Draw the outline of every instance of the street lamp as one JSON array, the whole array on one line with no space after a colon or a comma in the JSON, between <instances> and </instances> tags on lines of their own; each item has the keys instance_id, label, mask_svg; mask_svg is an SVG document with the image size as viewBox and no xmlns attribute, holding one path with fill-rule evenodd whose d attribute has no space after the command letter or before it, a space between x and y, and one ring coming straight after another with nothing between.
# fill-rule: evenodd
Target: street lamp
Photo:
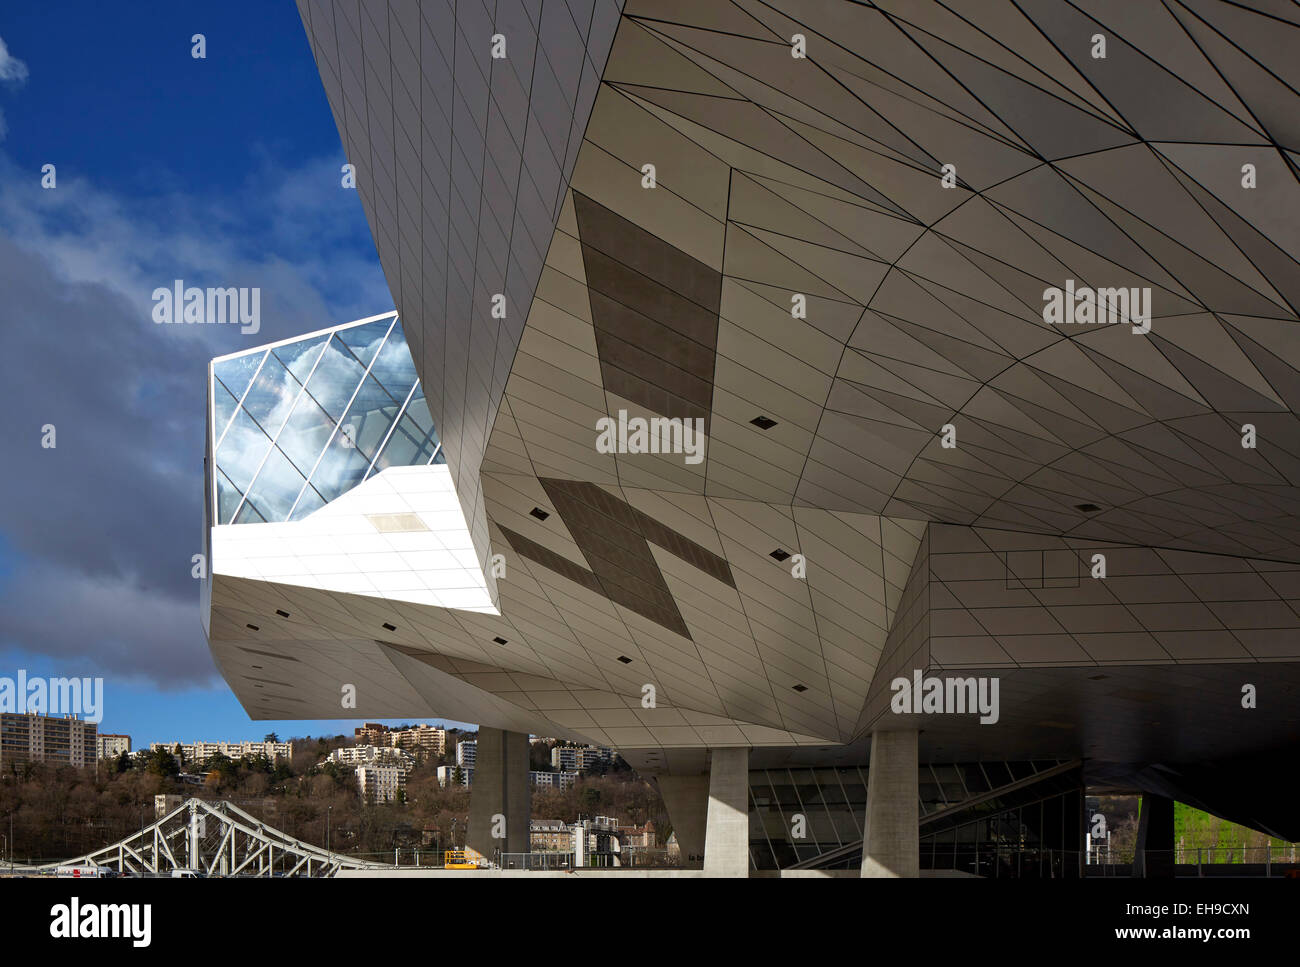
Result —
<instances>
[{"instance_id":1,"label":"street lamp","mask_svg":"<svg viewBox=\"0 0 1300 967\"><path fill-rule=\"evenodd\" d=\"M332 809L332 804L327 806L327 835L326 839L327 853L330 852L330 817Z\"/></svg>"}]
</instances>

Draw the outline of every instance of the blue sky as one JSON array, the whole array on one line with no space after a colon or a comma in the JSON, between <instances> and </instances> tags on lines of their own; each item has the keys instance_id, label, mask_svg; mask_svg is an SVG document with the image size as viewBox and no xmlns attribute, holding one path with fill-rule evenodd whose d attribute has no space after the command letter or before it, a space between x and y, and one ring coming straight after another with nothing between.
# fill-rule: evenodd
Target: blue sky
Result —
<instances>
[{"instance_id":1,"label":"blue sky","mask_svg":"<svg viewBox=\"0 0 1300 967\"><path fill-rule=\"evenodd\" d=\"M129 732L138 746L161 740L350 732L353 722L251 723L217 674L201 633L197 584L189 573L201 536L205 366L210 357L388 310L393 306L356 191L340 186L343 151L295 6L292 2L138 2L121 5L84 1L4 6L0 14L0 327L6 341L0 431L7 456L0 496L0 674L102 676L106 679L104 731ZM150 293L178 278L197 286L259 286L262 291L262 331L246 336L233 326L154 326ZM41 448L41 426L57 427L57 447ZM56 165L57 187L41 188L41 167ZM190 56L195 33L206 36L206 59Z\"/></svg>"}]
</instances>

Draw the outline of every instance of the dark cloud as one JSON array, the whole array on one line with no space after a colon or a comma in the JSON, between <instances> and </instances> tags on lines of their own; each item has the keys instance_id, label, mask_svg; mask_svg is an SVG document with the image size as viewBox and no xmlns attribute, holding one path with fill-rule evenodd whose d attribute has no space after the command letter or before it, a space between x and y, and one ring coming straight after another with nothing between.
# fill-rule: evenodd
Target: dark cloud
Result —
<instances>
[{"instance_id":1,"label":"dark cloud","mask_svg":"<svg viewBox=\"0 0 1300 967\"><path fill-rule=\"evenodd\" d=\"M0 645L63 659L86 659L105 671L174 686L211 681L214 671L200 627L198 582L191 577L191 556L202 548L205 391L209 358L392 307L375 260L335 236L326 251L310 233L293 238L295 212L308 226L326 217L355 198L340 200L328 180L316 191L299 184L324 180L328 165L267 176L233 207L259 209L256 218L269 226L267 251L252 251L229 202L176 199L129 205L83 184L41 193L37 187L14 190L11 165L0 157L0 241L1 435L6 456L0 494L0 535L12 558L0 572ZM237 326L159 326L150 319L150 292L179 278L196 285L260 286L263 326L256 335L240 335ZM42 426L55 426L57 448L41 448Z\"/></svg>"}]
</instances>

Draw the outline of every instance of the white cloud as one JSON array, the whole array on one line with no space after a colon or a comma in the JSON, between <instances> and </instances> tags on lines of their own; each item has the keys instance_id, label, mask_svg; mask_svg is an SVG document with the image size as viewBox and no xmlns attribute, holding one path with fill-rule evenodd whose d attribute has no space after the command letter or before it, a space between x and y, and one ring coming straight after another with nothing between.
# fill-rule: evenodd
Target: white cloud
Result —
<instances>
[{"instance_id":1,"label":"white cloud","mask_svg":"<svg viewBox=\"0 0 1300 967\"><path fill-rule=\"evenodd\" d=\"M28 77L28 71L26 64L10 53L4 40L0 37L0 81L22 82Z\"/></svg>"},{"instance_id":2,"label":"white cloud","mask_svg":"<svg viewBox=\"0 0 1300 967\"><path fill-rule=\"evenodd\" d=\"M22 469L8 474L0 507L0 536L12 549L13 566L0 576L0 653L7 649L75 661L169 685L209 683L215 670L201 631L197 582L190 577L191 556L201 545L206 359L391 308L392 302L371 250L354 242L361 211L355 193L338 189L331 162L308 160L294 166L259 165L246 183L219 193L126 196L71 172L49 191L0 151L0 326L8 358L24 361L6 369L0 392L6 427L17 427L9 446ZM235 326L158 326L151 321L151 291L178 278L195 285L260 286L264 327L255 337L242 337ZM57 449L41 449L36 430L47 423L57 425Z\"/></svg>"}]
</instances>

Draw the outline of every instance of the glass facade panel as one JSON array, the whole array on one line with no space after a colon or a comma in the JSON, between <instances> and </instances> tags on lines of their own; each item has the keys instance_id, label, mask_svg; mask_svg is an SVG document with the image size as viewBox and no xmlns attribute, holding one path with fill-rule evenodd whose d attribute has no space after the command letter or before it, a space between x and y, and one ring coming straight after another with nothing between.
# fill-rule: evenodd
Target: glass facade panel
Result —
<instances>
[{"instance_id":1,"label":"glass facade panel","mask_svg":"<svg viewBox=\"0 0 1300 967\"><path fill-rule=\"evenodd\" d=\"M217 482L218 504L220 519L228 520L233 517L242 498L242 494L230 482L223 472L217 471Z\"/></svg>"},{"instance_id":2,"label":"glass facade panel","mask_svg":"<svg viewBox=\"0 0 1300 967\"><path fill-rule=\"evenodd\" d=\"M325 502L309 484L298 497L298 501L287 519L292 521L301 519L323 506Z\"/></svg>"},{"instance_id":3,"label":"glass facade panel","mask_svg":"<svg viewBox=\"0 0 1300 967\"><path fill-rule=\"evenodd\" d=\"M417 374L410 351L399 325L394 330L377 356L371 368L371 374L384 388L388 393L400 402L404 401L410 389L416 382Z\"/></svg>"},{"instance_id":4,"label":"glass facade panel","mask_svg":"<svg viewBox=\"0 0 1300 967\"><path fill-rule=\"evenodd\" d=\"M213 393L214 429L214 439L220 439L236 409L238 404L235 398L219 380L214 380Z\"/></svg>"},{"instance_id":5,"label":"glass facade panel","mask_svg":"<svg viewBox=\"0 0 1300 967\"><path fill-rule=\"evenodd\" d=\"M1078 876L1083 825L1081 772L1054 762L921 763L917 789L921 793L920 864L923 869L954 869L986 876ZM831 768L750 770L750 857L755 869L786 868L806 860L816 869L847 869L860 867L868 766ZM1046 773L1038 782L991 796L986 771L1000 788L1016 778ZM802 836L797 835L797 817L803 815Z\"/></svg>"},{"instance_id":6,"label":"glass facade panel","mask_svg":"<svg viewBox=\"0 0 1300 967\"><path fill-rule=\"evenodd\" d=\"M372 376L367 376L361 385L352 404L343 419L343 425L354 446L365 455L368 464L373 458L388 431L393 425L405 397L395 401Z\"/></svg>"},{"instance_id":7,"label":"glass facade panel","mask_svg":"<svg viewBox=\"0 0 1300 967\"><path fill-rule=\"evenodd\" d=\"M214 374L227 388L237 400L241 398L258 370L267 352L266 350L255 350L249 353L224 359L214 364Z\"/></svg>"},{"instance_id":8,"label":"glass facade panel","mask_svg":"<svg viewBox=\"0 0 1300 967\"><path fill-rule=\"evenodd\" d=\"M335 337L348 348L363 366L369 366L377 351L384 343L393 321L390 317L381 320L340 330Z\"/></svg>"},{"instance_id":9,"label":"glass facade panel","mask_svg":"<svg viewBox=\"0 0 1300 967\"><path fill-rule=\"evenodd\" d=\"M256 523L265 522L265 518L258 512L253 504L248 501L244 501L235 517L234 523Z\"/></svg>"},{"instance_id":10,"label":"glass facade panel","mask_svg":"<svg viewBox=\"0 0 1300 967\"><path fill-rule=\"evenodd\" d=\"M326 502L332 501L361 482L365 478L370 461L354 446L350 444L348 436L340 431L331 440L311 478L312 485Z\"/></svg>"},{"instance_id":11,"label":"glass facade panel","mask_svg":"<svg viewBox=\"0 0 1300 967\"><path fill-rule=\"evenodd\" d=\"M236 414L218 450L218 467L241 492L246 492L271 446L271 440L247 412L241 408Z\"/></svg>"},{"instance_id":12,"label":"glass facade panel","mask_svg":"<svg viewBox=\"0 0 1300 967\"><path fill-rule=\"evenodd\" d=\"M334 431L335 424L307 393L302 395L278 439L278 445L304 476L310 475L325 445Z\"/></svg>"},{"instance_id":13,"label":"glass facade panel","mask_svg":"<svg viewBox=\"0 0 1300 967\"><path fill-rule=\"evenodd\" d=\"M341 418L364 375L365 369L347 347L336 336L331 338L318 365L309 382L309 391L321 407L335 420Z\"/></svg>"},{"instance_id":14,"label":"glass facade panel","mask_svg":"<svg viewBox=\"0 0 1300 967\"><path fill-rule=\"evenodd\" d=\"M272 447L252 487L247 495L247 500L253 503L268 520L283 520L287 518L297 496L306 481L289 460L277 447Z\"/></svg>"},{"instance_id":15,"label":"glass facade panel","mask_svg":"<svg viewBox=\"0 0 1300 967\"><path fill-rule=\"evenodd\" d=\"M257 422L266 434L274 438L288 416L301 389L301 385L272 353L266 359L259 374L252 384L244 401L244 408Z\"/></svg>"},{"instance_id":16,"label":"glass facade panel","mask_svg":"<svg viewBox=\"0 0 1300 967\"><path fill-rule=\"evenodd\" d=\"M386 467L442 463L438 439L399 320L390 315L377 321L351 325L265 350L261 349L215 362L211 401L216 429L214 483L218 524L301 519Z\"/></svg>"},{"instance_id":17,"label":"glass facade panel","mask_svg":"<svg viewBox=\"0 0 1300 967\"><path fill-rule=\"evenodd\" d=\"M376 469L385 469L390 466L420 465L428 462L432 452L432 447L436 445L436 439L431 432L426 433L420 429L416 421L407 414L397 425L376 462Z\"/></svg>"},{"instance_id":18,"label":"glass facade panel","mask_svg":"<svg viewBox=\"0 0 1300 967\"><path fill-rule=\"evenodd\" d=\"M278 359L300 383L305 382L320 356L327 336L310 337L278 347L272 352Z\"/></svg>"}]
</instances>

